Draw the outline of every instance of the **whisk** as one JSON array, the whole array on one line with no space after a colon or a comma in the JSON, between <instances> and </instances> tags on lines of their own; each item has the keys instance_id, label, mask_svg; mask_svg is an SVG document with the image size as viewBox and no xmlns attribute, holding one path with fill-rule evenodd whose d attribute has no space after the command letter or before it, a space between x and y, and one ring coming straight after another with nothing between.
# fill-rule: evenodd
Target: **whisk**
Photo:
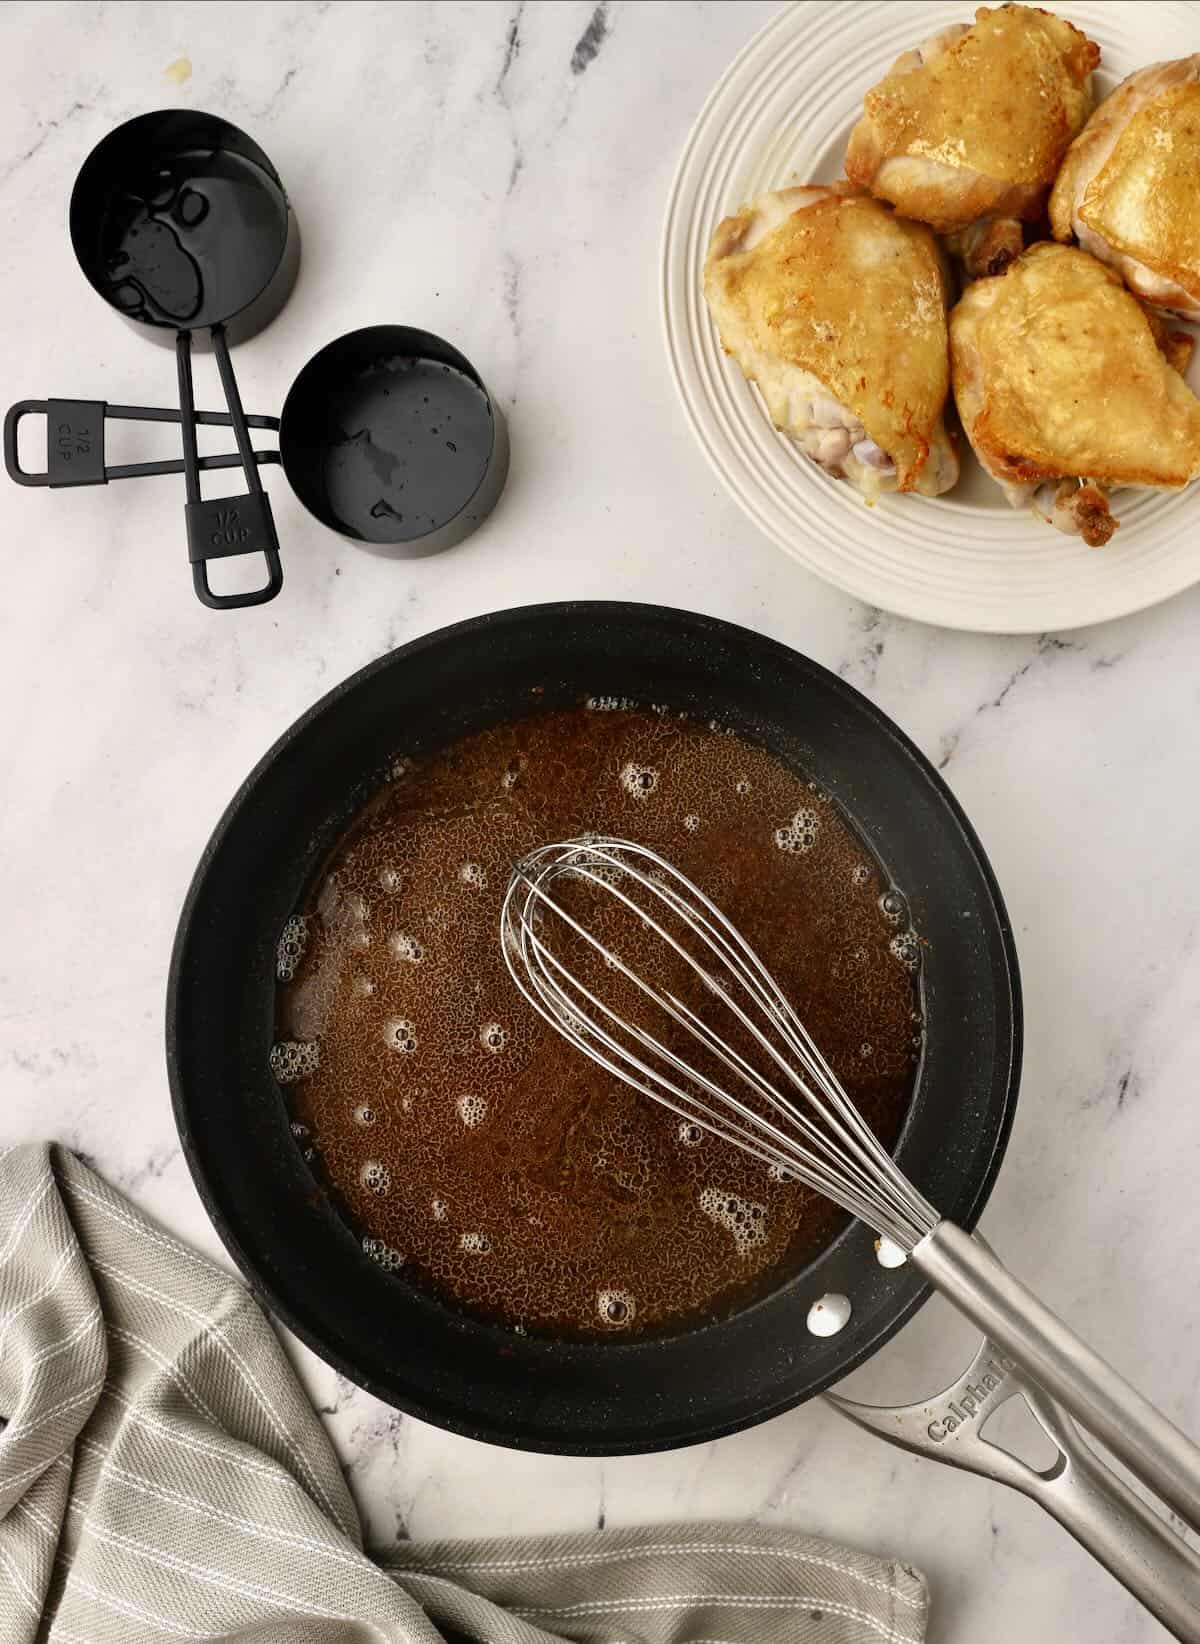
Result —
<instances>
[{"instance_id":1,"label":"whisk","mask_svg":"<svg viewBox=\"0 0 1200 1644\"><path fill-rule=\"evenodd\" d=\"M904 1446L1009 1482L1039 1500L1181 1639L1200 1640L1200 1558L1092 1451L1080 1443L1066 1412L1075 1417L1191 1528L1200 1531L1200 1450L1004 1267L983 1242L945 1219L906 1177L858 1112L820 1048L760 957L710 898L658 852L626 839L589 836L540 847L516 866L503 903L500 935L508 972L529 1004L585 1056L688 1123L803 1181L900 1247L924 1276L998 1347L990 1362L1028 1402L1061 1451L1056 1468L1039 1474L983 1440L992 1457L967 1459L921 1434L938 1426L931 1403L884 1414L836 1399L843 1412ZM664 966L634 968L594 927L616 915L665 943Z\"/></svg>"}]
</instances>

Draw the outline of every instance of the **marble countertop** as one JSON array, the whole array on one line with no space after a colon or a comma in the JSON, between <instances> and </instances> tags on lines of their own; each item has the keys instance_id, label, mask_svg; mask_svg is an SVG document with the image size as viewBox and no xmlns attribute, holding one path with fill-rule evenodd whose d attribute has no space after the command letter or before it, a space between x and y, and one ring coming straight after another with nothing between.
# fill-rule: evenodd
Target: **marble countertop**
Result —
<instances>
[{"instance_id":1,"label":"marble countertop","mask_svg":"<svg viewBox=\"0 0 1200 1644\"><path fill-rule=\"evenodd\" d=\"M1196 849L1199 590L1120 624L1059 637L992 639L928 630L857 603L806 575L747 525L703 465L674 398L658 329L656 263L663 198L690 121L730 57L772 9L770 3L266 4L88 4L9 3L0 14L0 259L6 399L60 395L170 404L173 362L109 316L80 279L67 238L66 203L82 156L115 123L156 105L192 105L226 114L259 138L284 176L304 229L302 275L282 317L235 356L246 405L274 412L299 364L330 337L369 321L406 321L451 337L480 367L509 416L514 455L507 493L487 526L455 552L414 564L373 558L314 524L278 477L270 484L288 578L275 604L240 614L210 614L190 594L178 480L51 494L0 484L5 566L0 649L0 1077L0 1143L57 1135L182 1236L224 1260L178 1152L166 1090L161 1023L168 952L183 893L212 824L249 767L299 712L351 670L415 635L484 610L557 597L621 597L693 607L761 629L836 670L898 720L936 762L983 836L1015 922L1026 992L1027 1064L1012 1143L983 1226L1007 1260L1189 1430L1200 1431L1200 1311L1192 1303L1194 1180L1200 1165L1200 960ZM1029 1503L985 1482L907 1457L849 1428L819 1401L731 1439L670 1455L601 1461L513 1455L446 1435L374 1403L297 1347L296 1359L341 1453L374 1537L498 1533L707 1516L791 1524L914 1561L929 1574L934 1644L1163 1637L1124 1594ZM934 1390L965 1365L970 1334L935 1302L848 1385L860 1395L895 1401ZM218 403L211 358L196 364L198 404ZM173 453L122 430L112 455ZM186 57L191 76L178 85L166 70Z\"/></svg>"}]
</instances>

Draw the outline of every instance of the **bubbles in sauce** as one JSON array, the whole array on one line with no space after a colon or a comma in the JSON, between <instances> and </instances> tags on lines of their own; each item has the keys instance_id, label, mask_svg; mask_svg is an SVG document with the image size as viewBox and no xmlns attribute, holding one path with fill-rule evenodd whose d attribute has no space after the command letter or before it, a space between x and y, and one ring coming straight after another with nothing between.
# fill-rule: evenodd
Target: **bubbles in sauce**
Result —
<instances>
[{"instance_id":1,"label":"bubbles in sauce","mask_svg":"<svg viewBox=\"0 0 1200 1644\"><path fill-rule=\"evenodd\" d=\"M467 1093L458 1097L456 1105L462 1124L469 1129L473 1129L482 1124L487 1117L488 1105L485 1098L475 1093Z\"/></svg>"},{"instance_id":2,"label":"bubbles in sauce","mask_svg":"<svg viewBox=\"0 0 1200 1644\"><path fill-rule=\"evenodd\" d=\"M610 1327L626 1326L632 1324L637 1312L635 1299L626 1291L607 1289L600 1291L597 1297L597 1310L602 1323Z\"/></svg>"},{"instance_id":3,"label":"bubbles in sauce","mask_svg":"<svg viewBox=\"0 0 1200 1644\"><path fill-rule=\"evenodd\" d=\"M372 1159L365 1162L360 1172L360 1181L369 1191L380 1197L386 1195L391 1185L391 1171L387 1165L377 1160Z\"/></svg>"},{"instance_id":4,"label":"bubbles in sauce","mask_svg":"<svg viewBox=\"0 0 1200 1644\"><path fill-rule=\"evenodd\" d=\"M817 841L820 820L815 811L809 807L800 807L786 824L776 829L774 839L777 848L789 854L803 854L813 849Z\"/></svg>"},{"instance_id":5,"label":"bubbles in sauce","mask_svg":"<svg viewBox=\"0 0 1200 1644\"><path fill-rule=\"evenodd\" d=\"M303 957L307 945L308 933L307 920L300 915L288 920L281 934L277 948L276 974L279 981L288 981L293 978Z\"/></svg>"},{"instance_id":6,"label":"bubbles in sauce","mask_svg":"<svg viewBox=\"0 0 1200 1644\"><path fill-rule=\"evenodd\" d=\"M479 1038L484 1049L493 1054L497 1054L504 1049L508 1041L508 1031L500 1024L493 1021L484 1025L480 1030Z\"/></svg>"},{"instance_id":7,"label":"bubbles in sauce","mask_svg":"<svg viewBox=\"0 0 1200 1644\"><path fill-rule=\"evenodd\" d=\"M844 1217L782 1167L744 1156L697 1124L661 1109L589 1062L541 1021L515 990L499 949L499 911L513 862L538 844L595 831L640 839L666 856L721 906L761 954L870 1123L891 1146L907 1110L920 1051L919 945L902 898L899 924L883 904L892 889L837 805L764 750L670 710L644 711L618 697L594 697L586 707L544 713L464 739L424 762L396 759L391 779L351 826L279 944L278 1030L270 1064L286 1091L302 1150L357 1231L369 1259L453 1304L520 1330L579 1337L662 1332L727 1314L783 1282L831 1239ZM635 969L655 963L654 948L615 928L608 933L621 960ZM597 968L617 988L623 976Z\"/></svg>"},{"instance_id":8,"label":"bubbles in sauce","mask_svg":"<svg viewBox=\"0 0 1200 1644\"><path fill-rule=\"evenodd\" d=\"M383 1032L384 1041L391 1050L399 1054L410 1055L417 1050L417 1040L415 1027L412 1021L404 1018L393 1018L385 1022Z\"/></svg>"},{"instance_id":9,"label":"bubbles in sauce","mask_svg":"<svg viewBox=\"0 0 1200 1644\"><path fill-rule=\"evenodd\" d=\"M739 1253L746 1253L767 1242L768 1232L767 1208L765 1204L748 1200L719 1187L711 1186L703 1189L697 1199L702 1212L731 1235Z\"/></svg>"},{"instance_id":10,"label":"bubbles in sauce","mask_svg":"<svg viewBox=\"0 0 1200 1644\"><path fill-rule=\"evenodd\" d=\"M281 1040L272 1047L269 1059L271 1070L280 1084L291 1084L316 1072L320 1062L320 1046L317 1042Z\"/></svg>"},{"instance_id":11,"label":"bubbles in sauce","mask_svg":"<svg viewBox=\"0 0 1200 1644\"><path fill-rule=\"evenodd\" d=\"M642 800L649 798L659 786L659 773L656 769L630 761L621 769L621 783L628 794L635 799Z\"/></svg>"},{"instance_id":12,"label":"bubbles in sauce","mask_svg":"<svg viewBox=\"0 0 1200 1644\"><path fill-rule=\"evenodd\" d=\"M361 1242L365 1254L388 1272L398 1271L404 1264L404 1259L401 1253L381 1239L365 1236Z\"/></svg>"}]
</instances>

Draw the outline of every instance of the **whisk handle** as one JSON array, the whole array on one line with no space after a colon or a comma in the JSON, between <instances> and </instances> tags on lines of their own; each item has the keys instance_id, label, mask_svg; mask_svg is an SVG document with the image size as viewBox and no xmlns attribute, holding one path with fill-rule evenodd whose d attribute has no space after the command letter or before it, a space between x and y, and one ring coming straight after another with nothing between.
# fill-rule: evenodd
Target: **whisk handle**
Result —
<instances>
[{"instance_id":1,"label":"whisk handle","mask_svg":"<svg viewBox=\"0 0 1200 1644\"><path fill-rule=\"evenodd\" d=\"M1183 1644L1200 1644L1200 1557L1130 1487L1078 1438L1066 1448L1070 1459L1057 1478L1043 1482L1040 1490L1026 1489L1095 1558Z\"/></svg>"},{"instance_id":2,"label":"whisk handle","mask_svg":"<svg viewBox=\"0 0 1200 1644\"><path fill-rule=\"evenodd\" d=\"M1200 1556L1110 1467L1089 1448L1069 1415L1019 1369L993 1342L985 1339L966 1371L942 1391L905 1406L870 1406L828 1393L825 1399L850 1421L903 1450L1004 1483L1037 1501L1183 1644L1200 1644ZM1014 1397L1022 1399L1058 1452L1052 1465L1038 1469L1004 1446L1003 1437L987 1437L990 1416Z\"/></svg>"},{"instance_id":3,"label":"whisk handle","mask_svg":"<svg viewBox=\"0 0 1200 1644\"><path fill-rule=\"evenodd\" d=\"M1053 1313L978 1240L950 1222L942 1221L913 1248L912 1261L932 1284L1108 1449L1191 1529L1200 1531L1200 1449Z\"/></svg>"}]
</instances>

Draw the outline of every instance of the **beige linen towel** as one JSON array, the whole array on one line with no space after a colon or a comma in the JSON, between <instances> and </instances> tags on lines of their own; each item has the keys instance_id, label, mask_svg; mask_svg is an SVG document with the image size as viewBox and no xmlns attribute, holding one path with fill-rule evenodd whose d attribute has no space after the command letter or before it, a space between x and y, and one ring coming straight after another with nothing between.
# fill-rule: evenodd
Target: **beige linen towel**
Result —
<instances>
[{"instance_id":1,"label":"beige linen towel","mask_svg":"<svg viewBox=\"0 0 1200 1644\"><path fill-rule=\"evenodd\" d=\"M745 1526L699 1525L509 1542L407 1544L376 1563L363 1552L358 1516L327 1438L262 1312L240 1284L159 1229L60 1146L0 1149L0 1484L0 1639L5 1644L116 1644L235 1639L248 1644L433 1644L450 1635L490 1644L553 1644L561 1638L613 1644L910 1644L924 1638L927 1601L923 1579L907 1568L804 1536Z\"/></svg>"}]
</instances>

